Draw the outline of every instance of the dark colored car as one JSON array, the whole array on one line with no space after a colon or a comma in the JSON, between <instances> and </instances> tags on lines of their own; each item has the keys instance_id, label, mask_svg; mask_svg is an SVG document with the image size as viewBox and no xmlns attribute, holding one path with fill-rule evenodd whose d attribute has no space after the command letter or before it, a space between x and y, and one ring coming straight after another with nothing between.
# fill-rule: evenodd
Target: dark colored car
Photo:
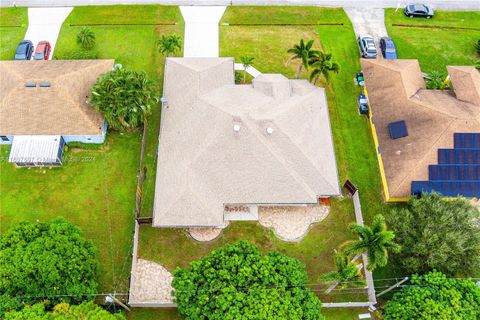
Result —
<instances>
[{"instance_id":1,"label":"dark colored car","mask_svg":"<svg viewBox=\"0 0 480 320\"><path fill-rule=\"evenodd\" d=\"M382 37L380 40L380 46L382 54L385 59L397 59L397 55L395 46L392 39L389 37Z\"/></svg>"},{"instance_id":2,"label":"dark colored car","mask_svg":"<svg viewBox=\"0 0 480 320\"><path fill-rule=\"evenodd\" d=\"M372 36L368 35L362 35L358 37L358 42L360 49L362 58L376 58L377 54L377 51L374 39Z\"/></svg>"},{"instance_id":3,"label":"dark colored car","mask_svg":"<svg viewBox=\"0 0 480 320\"><path fill-rule=\"evenodd\" d=\"M410 4L405 7L404 11L405 15L411 18L416 17L424 17L428 19L432 18L434 15L434 10L428 6L423 4Z\"/></svg>"},{"instance_id":4,"label":"dark colored car","mask_svg":"<svg viewBox=\"0 0 480 320\"><path fill-rule=\"evenodd\" d=\"M33 45L31 41L29 40L22 40L19 44L17 48L15 53L14 60L30 60L33 52Z\"/></svg>"},{"instance_id":5,"label":"dark colored car","mask_svg":"<svg viewBox=\"0 0 480 320\"><path fill-rule=\"evenodd\" d=\"M47 41L40 41L37 46L35 52L34 56L34 60L48 60L50 55L51 50L51 46L49 42Z\"/></svg>"}]
</instances>

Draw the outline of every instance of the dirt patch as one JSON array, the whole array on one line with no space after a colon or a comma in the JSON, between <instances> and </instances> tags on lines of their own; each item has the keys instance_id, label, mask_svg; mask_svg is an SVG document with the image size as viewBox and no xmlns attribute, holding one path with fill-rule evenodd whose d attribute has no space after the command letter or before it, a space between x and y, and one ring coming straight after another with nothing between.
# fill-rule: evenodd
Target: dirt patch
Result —
<instances>
[{"instance_id":1,"label":"dirt patch","mask_svg":"<svg viewBox=\"0 0 480 320\"><path fill-rule=\"evenodd\" d=\"M326 218L330 211L330 207L323 205L313 205L315 206L292 207L259 207L259 222L263 227L272 228L277 237L285 241L299 241L307 234L311 224L319 222Z\"/></svg>"}]
</instances>

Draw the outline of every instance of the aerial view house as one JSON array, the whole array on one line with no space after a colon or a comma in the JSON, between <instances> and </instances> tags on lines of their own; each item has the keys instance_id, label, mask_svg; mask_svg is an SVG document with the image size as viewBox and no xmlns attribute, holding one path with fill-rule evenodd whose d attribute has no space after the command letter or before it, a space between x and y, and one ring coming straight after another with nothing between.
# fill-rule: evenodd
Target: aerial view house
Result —
<instances>
[{"instance_id":1,"label":"aerial view house","mask_svg":"<svg viewBox=\"0 0 480 320\"><path fill-rule=\"evenodd\" d=\"M370 121L377 149L377 153L387 201L402 201L413 195L435 191L446 197L480 197L480 74L474 67L464 66L448 66L449 80L454 90L426 90L418 60L361 60L371 109Z\"/></svg>"},{"instance_id":2,"label":"aerial view house","mask_svg":"<svg viewBox=\"0 0 480 320\"><path fill-rule=\"evenodd\" d=\"M318 203L320 199L339 195L340 191L325 90L314 86L306 80L290 80L280 74L263 74L254 79L252 84L234 85L234 58L168 58L166 62L165 81L154 207L153 225L157 227L220 227L233 220L258 220L258 206L298 206Z\"/></svg>"},{"instance_id":3,"label":"aerial view house","mask_svg":"<svg viewBox=\"0 0 480 320\"><path fill-rule=\"evenodd\" d=\"M113 60L51 60L47 61L0 61L0 127L0 144L12 144L8 161L20 166L35 166L40 165L57 166L62 164L63 147L65 143L73 142L92 143L103 143L106 135L107 125L101 114L97 112L88 103L88 97L92 86L100 75L110 70L114 64Z\"/></svg>"}]
</instances>

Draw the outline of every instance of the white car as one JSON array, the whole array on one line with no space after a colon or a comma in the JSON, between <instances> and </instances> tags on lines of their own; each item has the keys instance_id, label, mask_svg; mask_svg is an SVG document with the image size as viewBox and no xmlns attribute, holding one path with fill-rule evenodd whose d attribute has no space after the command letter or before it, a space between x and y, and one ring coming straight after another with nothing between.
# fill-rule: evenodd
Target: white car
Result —
<instances>
[{"instance_id":1,"label":"white car","mask_svg":"<svg viewBox=\"0 0 480 320\"><path fill-rule=\"evenodd\" d=\"M358 37L358 42L360 49L361 54L363 58L370 58L375 59L377 56L377 50L374 39L371 35L365 34L367 35L362 35Z\"/></svg>"}]
</instances>

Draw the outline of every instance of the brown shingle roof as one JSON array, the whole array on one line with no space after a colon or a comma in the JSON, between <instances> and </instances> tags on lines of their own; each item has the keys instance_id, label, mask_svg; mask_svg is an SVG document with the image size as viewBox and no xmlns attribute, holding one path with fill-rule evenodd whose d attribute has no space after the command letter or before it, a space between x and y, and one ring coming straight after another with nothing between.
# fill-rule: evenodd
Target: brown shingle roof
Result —
<instances>
[{"instance_id":1,"label":"brown shingle roof","mask_svg":"<svg viewBox=\"0 0 480 320\"><path fill-rule=\"evenodd\" d=\"M453 148L453 132L480 132L480 104L476 105L459 100L450 91L426 90L424 84L419 65L417 60L362 60L361 63L364 74L381 154L389 192L390 198L404 198L409 196L411 191L411 180L428 180L428 164L437 164L437 149L442 148ZM409 135L403 138L392 140L389 134L388 123L405 119ZM458 91L463 89L457 84L455 88L458 96Z\"/></svg>"},{"instance_id":2,"label":"brown shingle roof","mask_svg":"<svg viewBox=\"0 0 480 320\"><path fill-rule=\"evenodd\" d=\"M52 60L50 61L0 61L0 135L94 135L101 134L104 119L99 113L85 103L86 98L90 93L90 89L100 75L108 71L113 67L114 60ZM24 87L26 82L37 82L37 88ZM44 88L38 86L38 82L49 82L51 86Z\"/></svg>"}]
</instances>

